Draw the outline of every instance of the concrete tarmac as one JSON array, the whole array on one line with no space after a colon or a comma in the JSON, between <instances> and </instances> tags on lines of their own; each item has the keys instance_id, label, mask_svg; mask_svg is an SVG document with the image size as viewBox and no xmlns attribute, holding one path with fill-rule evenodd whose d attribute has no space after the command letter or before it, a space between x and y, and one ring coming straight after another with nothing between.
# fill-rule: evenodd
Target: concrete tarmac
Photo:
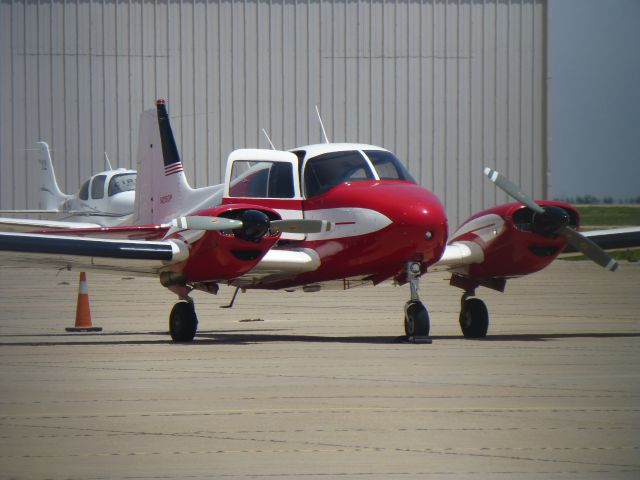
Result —
<instances>
[{"instance_id":1,"label":"concrete tarmac","mask_svg":"<svg viewBox=\"0 0 640 480\"><path fill-rule=\"evenodd\" d=\"M408 287L381 286L342 292L295 293L250 291L240 295L233 310L218 309L230 299L233 290L225 287L217 297L198 292L194 294L200 321L199 333L192 345L171 344L167 334L167 316L175 298L155 280L88 273L93 324L105 328L98 334L67 334L63 328L73 325L79 273L4 267L0 279L0 478L58 479L253 478L410 479L414 478L583 479L640 478L640 265L624 263L615 275L589 263L557 262L546 271L508 283L505 294L478 289L491 314L490 336L484 340L463 340L458 325L460 291L448 286L445 273L424 277L420 293L431 314L433 344L417 345L398 342Z\"/></svg>"}]
</instances>

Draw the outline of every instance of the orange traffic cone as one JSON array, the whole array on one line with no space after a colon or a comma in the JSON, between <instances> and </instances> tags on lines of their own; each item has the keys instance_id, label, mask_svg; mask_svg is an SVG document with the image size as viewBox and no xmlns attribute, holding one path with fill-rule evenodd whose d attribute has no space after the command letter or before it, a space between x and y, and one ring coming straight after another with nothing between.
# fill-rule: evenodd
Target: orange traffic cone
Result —
<instances>
[{"instance_id":1,"label":"orange traffic cone","mask_svg":"<svg viewBox=\"0 0 640 480\"><path fill-rule=\"evenodd\" d=\"M77 302L75 326L73 327L67 327L65 330L69 332L95 332L102 331L102 327L96 327L92 326L89 301L87 281L85 272L80 272L79 288Z\"/></svg>"}]
</instances>

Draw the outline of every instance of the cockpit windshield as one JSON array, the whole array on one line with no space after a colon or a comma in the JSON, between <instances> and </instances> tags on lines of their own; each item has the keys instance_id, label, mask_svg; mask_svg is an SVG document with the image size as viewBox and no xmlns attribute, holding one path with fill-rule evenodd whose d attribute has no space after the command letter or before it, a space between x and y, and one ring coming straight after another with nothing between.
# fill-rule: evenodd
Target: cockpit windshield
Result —
<instances>
[{"instance_id":1,"label":"cockpit windshield","mask_svg":"<svg viewBox=\"0 0 640 480\"><path fill-rule=\"evenodd\" d=\"M367 150L365 153L371 161L375 169L378 176L381 180L404 180L412 182L416 182L399 160L391 153L387 151L377 150Z\"/></svg>"},{"instance_id":2,"label":"cockpit windshield","mask_svg":"<svg viewBox=\"0 0 640 480\"><path fill-rule=\"evenodd\" d=\"M358 151L354 151L335 152L317 156L307 161L304 172L305 192L307 197L311 197L322 194L326 192L333 187L345 182L365 180L373 180L375 178L365 158Z\"/></svg>"},{"instance_id":3,"label":"cockpit windshield","mask_svg":"<svg viewBox=\"0 0 640 480\"><path fill-rule=\"evenodd\" d=\"M110 179L108 190L108 196L112 196L119 193L129 191L135 190L136 184L136 173L124 173L115 175Z\"/></svg>"},{"instance_id":4,"label":"cockpit windshield","mask_svg":"<svg viewBox=\"0 0 640 480\"><path fill-rule=\"evenodd\" d=\"M309 159L305 165L304 174L305 192L307 198L323 194L335 186L348 182L367 180L375 180L377 176L381 180L402 180L416 182L399 160L392 153L382 150L364 150L365 157L358 149L350 151L334 152L321 155ZM371 169L371 164L375 168L375 174ZM368 157L371 163L367 162Z\"/></svg>"}]
</instances>

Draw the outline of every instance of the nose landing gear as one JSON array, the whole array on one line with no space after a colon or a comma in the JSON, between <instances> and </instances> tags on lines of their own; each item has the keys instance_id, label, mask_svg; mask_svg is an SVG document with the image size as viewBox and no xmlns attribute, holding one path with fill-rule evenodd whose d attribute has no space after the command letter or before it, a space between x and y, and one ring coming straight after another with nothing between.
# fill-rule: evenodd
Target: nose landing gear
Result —
<instances>
[{"instance_id":1,"label":"nose landing gear","mask_svg":"<svg viewBox=\"0 0 640 480\"><path fill-rule=\"evenodd\" d=\"M431 343L429 336L430 325L429 316L427 310L419 298L418 292L421 267L419 263L415 262L411 262L407 264L407 278L410 286L411 298L405 305L405 330L407 341L414 343Z\"/></svg>"}]
</instances>

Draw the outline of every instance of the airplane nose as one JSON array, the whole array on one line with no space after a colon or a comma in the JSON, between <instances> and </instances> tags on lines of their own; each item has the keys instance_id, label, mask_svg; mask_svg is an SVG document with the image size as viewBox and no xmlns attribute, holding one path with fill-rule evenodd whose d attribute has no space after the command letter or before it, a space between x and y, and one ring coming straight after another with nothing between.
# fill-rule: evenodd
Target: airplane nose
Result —
<instances>
[{"instance_id":1,"label":"airplane nose","mask_svg":"<svg viewBox=\"0 0 640 480\"><path fill-rule=\"evenodd\" d=\"M406 260L418 261L428 266L438 261L444 250L447 238L447 218L443 207L439 199L431 192L415 184L387 184L380 185L376 192L379 204L384 204L383 212L392 222L391 228L393 233L391 241L408 253Z\"/></svg>"},{"instance_id":2,"label":"airplane nose","mask_svg":"<svg viewBox=\"0 0 640 480\"><path fill-rule=\"evenodd\" d=\"M409 199L396 217L398 231L405 235L412 242L416 260L430 265L439 259L446 243L448 226L445 212L439 200L429 192L425 190Z\"/></svg>"},{"instance_id":3,"label":"airplane nose","mask_svg":"<svg viewBox=\"0 0 640 480\"><path fill-rule=\"evenodd\" d=\"M130 214L133 210L135 195L135 191L126 191L118 193L112 197L111 202L111 207L112 213L119 214Z\"/></svg>"}]
</instances>

